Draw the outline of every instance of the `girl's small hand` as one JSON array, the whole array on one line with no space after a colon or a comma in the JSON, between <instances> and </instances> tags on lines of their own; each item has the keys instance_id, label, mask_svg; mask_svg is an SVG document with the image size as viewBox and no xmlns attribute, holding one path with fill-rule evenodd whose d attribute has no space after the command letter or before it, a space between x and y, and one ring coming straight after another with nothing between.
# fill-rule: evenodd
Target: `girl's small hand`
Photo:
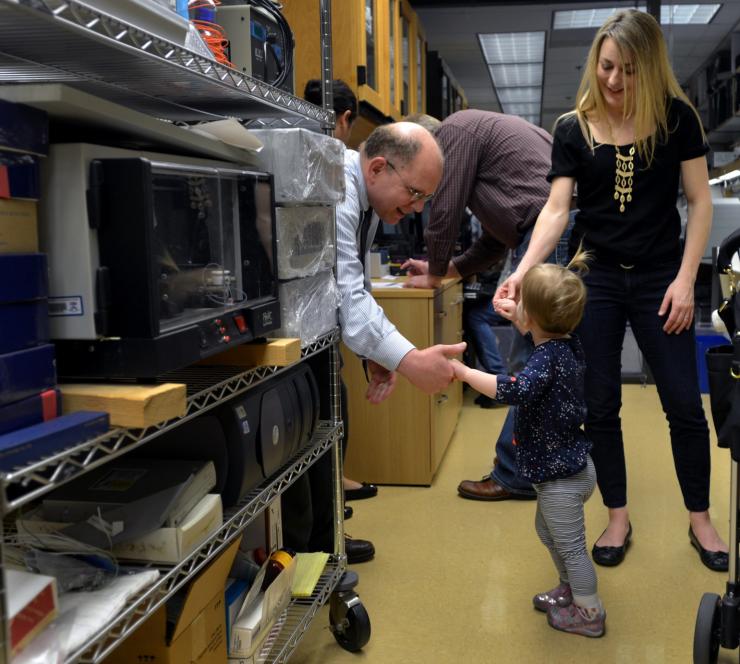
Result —
<instances>
[{"instance_id":1,"label":"girl's small hand","mask_svg":"<svg viewBox=\"0 0 740 664\"><path fill-rule=\"evenodd\" d=\"M495 299L493 301L494 310L500 315L508 320L513 321L516 319L517 311L517 304L513 299L505 298Z\"/></svg>"},{"instance_id":2,"label":"girl's small hand","mask_svg":"<svg viewBox=\"0 0 740 664\"><path fill-rule=\"evenodd\" d=\"M458 360L452 359L450 362L452 366L454 374L454 378L457 380L464 381L468 370L467 366Z\"/></svg>"}]
</instances>

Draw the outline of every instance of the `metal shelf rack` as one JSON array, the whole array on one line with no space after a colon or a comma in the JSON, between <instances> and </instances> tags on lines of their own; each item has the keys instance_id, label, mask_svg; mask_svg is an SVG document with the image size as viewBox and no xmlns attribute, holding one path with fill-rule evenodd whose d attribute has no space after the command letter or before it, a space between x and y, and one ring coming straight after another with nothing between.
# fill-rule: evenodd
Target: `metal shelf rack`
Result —
<instances>
[{"instance_id":1,"label":"metal shelf rack","mask_svg":"<svg viewBox=\"0 0 740 664\"><path fill-rule=\"evenodd\" d=\"M159 435L217 406L224 400L242 393L260 381L284 370L280 367L264 366L244 371L227 367L194 367L168 374L162 379L167 382L185 382L188 387L187 411L185 415L145 429L115 428L103 435L8 473L0 473L0 508L4 514L23 506L71 479L138 447ZM302 349L302 358L307 358L335 344L339 339L339 333L336 329Z\"/></svg>"},{"instance_id":2,"label":"metal shelf rack","mask_svg":"<svg viewBox=\"0 0 740 664\"><path fill-rule=\"evenodd\" d=\"M186 121L218 119L224 117L275 117L296 115L315 120L331 128L334 122L334 111L324 109L164 39L127 24L77 0L0 0L0 52L0 80L17 83L62 82L95 95L161 118Z\"/></svg>"},{"instance_id":3,"label":"metal shelf rack","mask_svg":"<svg viewBox=\"0 0 740 664\"><path fill-rule=\"evenodd\" d=\"M334 127L331 92L330 0L320 0L324 107L314 105L88 6L83 0L0 0L0 80L4 83L59 82L159 118L174 121L200 121L230 116L242 119L259 118L267 126L294 126L311 120L328 132ZM333 330L302 350L302 360L328 350L330 419L321 421L311 442L274 476L250 493L241 504L225 513L223 525L180 564L164 568L156 583L132 599L122 612L65 659L68 664L100 662L244 530L248 524L328 451L332 454L335 549L311 598L293 599L267 639L257 659L261 662L286 662L320 607L330 599L347 592L343 529L340 440L343 433L340 412L338 329ZM168 430L204 413L284 369L279 367L260 367L246 371L236 368L195 367L165 375L162 380L185 382L188 386L186 415L145 429L113 429L104 435L10 472L0 473L0 515L5 517L64 483L142 445ZM0 574L0 664L10 662L4 579ZM14 541L12 524L3 535L3 523L0 519L0 562L3 541Z\"/></svg>"},{"instance_id":4,"label":"metal shelf rack","mask_svg":"<svg viewBox=\"0 0 740 664\"><path fill-rule=\"evenodd\" d=\"M66 662L82 662L88 664L101 661L109 654L160 606L216 556L275 498L280 495L304 472L340 439L342 434L341 426L322 421L311 443L280 471L275 479L262 485L250 493L241 505L226 513L222 527L179 564L164 571L156 583L136 598L108 624L74 652L68 655ZM338 574L344 571L345 562L341 558L332 562L332 569Z\"/></svg>"}]
</instances>

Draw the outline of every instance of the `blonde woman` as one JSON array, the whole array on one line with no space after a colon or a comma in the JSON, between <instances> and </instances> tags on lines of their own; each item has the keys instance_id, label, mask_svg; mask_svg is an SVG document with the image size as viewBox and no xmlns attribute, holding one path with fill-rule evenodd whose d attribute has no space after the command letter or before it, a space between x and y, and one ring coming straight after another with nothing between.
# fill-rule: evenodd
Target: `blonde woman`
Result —
<instances>
[{"instance_id":1,"label":"blonde woman","mask_svg":"<svg viewBox=\"0 0 740 664\"><path fill-rule=\"evenodd\" d=\"M610 520L592 550L595 563L611 566L621 563L629 546L632 532L627 506L626 473L620 417L621 397L620 363L622 343L627 322L652 371L669 425L676 471L689 518L689 538L706 567L720 572L728 568L727 548L711 522L708 514L710 466L709 433L701 402L695 360L693 288L698 267L709 234L712 212L705 155L708 149L698 116L672 73L661 28L651 15L635 10L615 12L598 31L591 48L574 111L559 119L554 136L550 196L538 219L528 251L514 274L501 286L495 298L515 298L527 269L551 252L567 223L571 196L577 183L578 209L570 246L582 241L593 257L590 272L585 278L589 298L579 332L586 355L587 434L594 446L592 452L599 486ZM688 202L688 222L684 247L680 241L681 225L676 205L680 175Z\"/></svg>"},{"instance_id":2,"label":"blonde woman","mask_svg":"<svg viewBox=\"0 0 740 664\"><path fill-rule=\"evenodd\" d=\"M455 376L498 402L517 406L514 427L517 474L532 484L537 495L536 532L551 554L559 576L556 588L534 595L534 608L547 612L549 624L556 629L589 637L604 635L606 614L598 594L596 574L586 548L584 505L593 492L596 482L595 466L589 456L591 444L581 428L584 422L584 354L578 338L570 334L580 322L586 299L586 290L581 278L568 268L584 271L586 255L579 251L567 268L552 264L540 264L528 271L523 280L520 307L511 299L499 299L496 305L497 312L513 322L522 333L530 332L535 348L522 371L516 377L491 374L471 369L454 361Z\"/></svg>"}]
</instances>

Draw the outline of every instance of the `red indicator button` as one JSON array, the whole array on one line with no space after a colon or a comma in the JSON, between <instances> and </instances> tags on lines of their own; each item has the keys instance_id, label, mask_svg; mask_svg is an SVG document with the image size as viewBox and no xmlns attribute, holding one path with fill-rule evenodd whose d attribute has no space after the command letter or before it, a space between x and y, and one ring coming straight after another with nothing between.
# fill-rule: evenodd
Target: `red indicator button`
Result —
<instances>
[{"instance_id":1,"label":"red indicator button","mask_svg":"<svg viewBox=\"0 0 740 664\"><path fill-rule=\"evenodd\" d=\"M240 334L244 334L248 331L248 327L245 320L244 316L240 314L236 314L233 318L235 324Z\"/></svg>"}]
</instances>

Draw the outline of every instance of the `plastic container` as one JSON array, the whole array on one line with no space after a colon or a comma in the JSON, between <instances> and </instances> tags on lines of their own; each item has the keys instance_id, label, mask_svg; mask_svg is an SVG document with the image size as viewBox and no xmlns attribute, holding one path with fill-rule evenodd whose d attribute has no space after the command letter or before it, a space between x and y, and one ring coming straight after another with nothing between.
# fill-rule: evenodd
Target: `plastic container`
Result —
<instances>
[{"instance_id":1,"label":"plastic container","mask_svg":"<svg viewBox=\"0 0 740 664\"><path fill-rule=\"evenodd\" d=\"M283 549L278 549L272 553L268 560L261 590L263 592L270 586L280 573L289 565L295 554L291 551Z\"/></svg>"}]
</instances>

